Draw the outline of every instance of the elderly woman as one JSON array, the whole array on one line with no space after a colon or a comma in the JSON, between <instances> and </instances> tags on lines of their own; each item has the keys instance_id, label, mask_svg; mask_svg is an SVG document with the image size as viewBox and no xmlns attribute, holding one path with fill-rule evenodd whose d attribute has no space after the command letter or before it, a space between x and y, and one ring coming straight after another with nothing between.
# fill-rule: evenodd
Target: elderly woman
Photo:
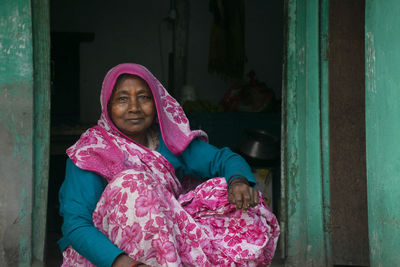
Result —
<instances>
[{"instance_id":1,"label":"elderly woman","mask_svg":"<svg viewBox=\"0 0 400 267\"><path fill-rule=\"evenodd\" d=\"M275 217L266 205L258 191L254 189L255 180L247 163L239 156L227 148L219 149L210 145L204 132L190 130L189 123L182 109L152 74L143 66L135 64L122 64L111 69L104 79L101 94L102 113L97 125L86 131L74 145L67 150L68 157L65 180L60 190L61 215L64 219L62 228L63 236L59 243L63 253L63 266L251 266L264 266L269 264L273 256L279 233L279 228ZM206 180L191 191L184 193L181 185L188 176L195 176Z\"/></svg>"}]
</instances>

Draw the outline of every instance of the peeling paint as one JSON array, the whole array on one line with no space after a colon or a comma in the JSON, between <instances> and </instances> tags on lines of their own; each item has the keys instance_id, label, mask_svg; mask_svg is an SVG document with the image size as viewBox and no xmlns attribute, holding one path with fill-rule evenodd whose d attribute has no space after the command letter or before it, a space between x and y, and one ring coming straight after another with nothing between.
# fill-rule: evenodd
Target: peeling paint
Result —
<instances>
[{"instance_id":1,"label":"peeling paint","mask_svg":"<svg viewBox=\"0 0 400 267\"><path fill-rule=\"evenodd\" d=\"M318 46L319 42L320 3L327 5L327 1L309 0L293 0L288 2L288 26L286 54L287 66L285 76L288 81L284 81L286 92L285 98L286 124L285 130L286 142L285 157L286 155L285 169L287 189L287 225L288 229L287 238L287 257L286 266L325 266L327 249L324 226L323 188L321 174L321 160L320 111L319 81L320 75L319 71L320 53Z\"/></svg>"},{"instance_id":2,"label":"peeling paint","mask_svg":"<svg viewBox=\"0 0 400 267\"><path fill-rule=\"evenodd\" d=\"M400 38L395 32L400 26L400 7L397 0L390 0L380 1L366 0L365 27L366 34L365 38L366 70L366 140L368 217L368 225L370 241L370 260L371 266L398 266L400 261L400 214L398 204L400 197L400 182L399 177L400 149L398 143L400 128L400 122L399 118L400 110L399 100L400 96L400 78L399 74L400 68Z\"/></svg>"},{"instance_id":3,"label":"peeling paint","mask_svg":"<svg viewBox=\"0 0 400 267\"><path fill-rule=\"evenodd\" d=\"M305 48L303 45L299 50L298 55L298 59L299 69L300 73L304 73L305 71Z\"/></svg>"},{"instance_id":4,"label":"peeling paint","mask_svg":"<svg viewBox=\"0 0 400 267\"><path fill-rule=\"evenodd\" d=\"M25 130L26 125L24 121L29 113L29 108L32 107L32 98L28 97L32 94L27 93L30 87L23 83L18 83L12 86L10 85L0 86L1 92L0 99L0 103L3 107L4 111L0 113L0 121L7 121L7 128L12 134L14 138L14 148L13 157L22 160L26 159L30 156L26 151L28 145L30 145L26 143L26 139L22 134ZM20 110L16 110L14 109L21 106Z\"/></svg>"},{"instance_id":5,"label":"peeling paint","mask_svg":"<svg viewBox=\"0 0 400 267\"><path fill-rule=\"evenodd\" d=\"M376 80L375 76L376 70L376 60L375 51L374 36L371 32L367 32L366 35L366 78L367 90L373 93L376 93Z\"/></svg>"},{"instance_id":6,"label":"peeling paint","mask_svg":"<svg viewBox=\"0 0 400 267\"><path fill-rule=\"evenodd\" d=\"M7 30L7 34L1 34L0 57L2 64L6 64L10 63L10 67L14 68L19 71L15 73L20 77L24 77L27 73L28 76L32 70L31 68L27 68L23 65L17 64L11 60L15 55L21 58L24 58L24 56L32 54L31 38L30 23L25 23L27 17L19 16L21 10L15 9L11 12L6 14L0 12L0 27ZM25 13L29 14L29 6L27 7L23 7L21 13L25 14ZM0 77L0 80L5 77Z\"/></svg>"},{"instance_id":7,"label":"peeling paint","mask_svg":"<svg viewBox=\"0 0 400 267\"><path fill-rule=\"evenodd\" d=\"M370 255L373 257L380 254L381 253L379 247L379 243L380 243L378 238L378 234L376 232L372 232L374 233L370 234L370 245L371 243L370 251Z\"/></svg>"},{"instance_id":8,"label":"peeling paint","mask_svg":"<svg viewBox=\"0 0 400 267\"><path fill-rule=\"evenodd\" d=\"M1 68L0 83L0 122L1 136L6 138L0 144L8 153L2 155L1 162L8 163L7 168L1 170L4 175L0 181L0 188L4 188L1 194L7 196L3 199L7 208L0 207L0 222L1 232L5 232L7 236L7 247L4 258L0 259L0 266L30 266L31 259L32 201L33 197L32 193L33 171L32 163L33 153L33 57L31 19L31 0L3 0L0 9L0 56ZM15 224L9 218L19 217Z\"/></svg>"},{"instance_id":9,"label":"peeling paint","mask_svg":"<svg viewBox=\"0 0 400 267\"><path fill-rule=\"evenodd\" d=\"M289 215L291 216L296 213L297 209L296 208L297 204L300 199L299 192L299 185L296 181L298 177L298 168L299 168L297 160L298 160L298 155L297 148L295 148L295 151L290 155L291 161L290 159L290 163L288 175L289 183L291 186L291 194L292 196L290 200L290 210L289 208L290 213Z\"/></svg>"},{"instance_id":10,"label":"peeling paint","mask_svg":"<svg viewBox=\"0 0 400 267\"><path fill-rule=\"evenodd\" d=\"M388 216L381 218L379 218L380 223L384 224L382 225L387 225L391 227L392 228L398 228L396 229L400 230L400 219L396 217L388 215Z\"/></svg>"}]
</instances>

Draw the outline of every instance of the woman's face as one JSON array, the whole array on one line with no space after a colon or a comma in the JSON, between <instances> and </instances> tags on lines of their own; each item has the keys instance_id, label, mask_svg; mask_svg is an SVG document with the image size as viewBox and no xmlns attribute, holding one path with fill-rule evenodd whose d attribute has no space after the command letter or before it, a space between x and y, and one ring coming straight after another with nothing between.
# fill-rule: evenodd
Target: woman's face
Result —
<instances>
[{"instance_id":1,"label":"woman's face","mask_svg":"<svg viewBox=\"0 0 400 267\"><path fill-rule=\"evenodd\" d=\"M111 119L118 129L133 140L143 145L147 146L147 131L152 124L156 113L153 97L150 89L145 81L138 77L128 76L117 83L114 89L109 102L109 110Z\"/></svg>"}]
</instances>

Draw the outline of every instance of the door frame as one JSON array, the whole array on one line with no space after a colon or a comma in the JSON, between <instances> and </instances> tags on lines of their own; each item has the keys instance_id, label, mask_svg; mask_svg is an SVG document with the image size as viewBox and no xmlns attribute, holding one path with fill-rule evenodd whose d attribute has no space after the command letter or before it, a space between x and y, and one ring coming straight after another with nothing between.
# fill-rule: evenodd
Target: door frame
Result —
<instances>
[{"instance_id":1,"label":"door frame","mask_svg":"<svg viewBox=\"0 0 400 267\"><path fill-rule=\"evenodd\" d=\"M47 203L49 176L50 148L50 45L50 31L49 0L31 0L32 18L32 34L33 56L33 90L34 111L33 122L34 127L33 138L33 201L32 205L33 209L32 220L32 240L31 257L32 266L45 266L46 221L47 217Z\"/></svg>"},{"instance_id":2,"label":"door frame","mask_svg":"<svg viewBox=\"0 0 400 267\"><path fill-rule=\"evenodd\" d=\"M400 108L398 101L400 97L400 77L398 73L400 69L399 64L400 60L399 37L392 33L400 28L400 19L398 15L400 11L400 6L397 1L380 1L366 0L365 27L365 78L366 86L365 90L366 102L365 106L366 114L366 139L367 173L368 222L370 254L370 266L398 266L400 261L400 211L398 207L398 202L400 198L399 166L400 158L400 149L398 139L400 128L400 122L399 118Z\"/></svg>"},{"instance_id":3,"label":"door frame","mask_svg":"<svg viewBox=\"0 0 400 267\"><path fill-rule=\"evenodd\" d=\"M282 159L281 225L282 229L281 246L285 260L285 266L329 266L331 261L330 257L329 216L329 122L328 59L327 54L329 7L329 0L285 0L285 7L286 18L283 86L282 95Z\"/></svg>"},{"instance_id":4,"label":"door frame","mask_svg":"<svg viewBox=\"0 0 400 267\"><path fill-rule=\"evenodd\" d=\"M328 266L330 261L329 222L329 132L328 109L328 66L327 53L329 0L285 0L286 27L285 32L285 46L283 70L282 109L282 145L281 228L280 247L286 266ZM39 266L44 263L44 254L46 223L50 133L50 35L49 0L31 0L32 7L34 62L34 198L32 249L32 260Z\"/></svg>"},{"instance_id":5,"label":"door frame","mask_svg":"<svg viewBox=\"0 0 400 267\"><path fill-rule=\"evenodd\" d=\"M282 100L282 150L281 225L282 231L280 243L286 266L331 266L329 227L330 216L329 209L329 170L328 59L327 55L329 0L285 0L286 39L284 56ZM389 3L383 7L371 0L366 0L366 108L368 197L370 248L371 265L378 265L384 262L391 264L399 261L397 250L392 244L398 244L399 230L397 223L400 217L397 208L391 205L400 196L397 187L391 184L399 185L395 174L398 167L399 150L392 145L396 135L385 141L379 128L400 129L398 119L384 108L386 103L392 103L399 98L389 96L400 95L392 85L397 83L396 68L392 68L390 79L378 79L385 69L386 62L394 62L390 54L386 53L385 45L396 45L396 42L385 42L392 33L381 30L392 23L390 14L397 12L400 7L393 8ZM31 0L33 57L33 100L34 104L33 153L33 204L21 209L21 213L32 211L32 240L20 239L20 266L43 266L45 242L50 135L50 33L49 0ZM382 146L393 149L391 156ZM388 166L382 176L382 167L383 162ZM386 185L381 184L382 177L386 179ZM22 203L26 200L27 195L23 195ZM387 207L393 207L389 214ZM380 220L388 220L383 225ZM18 5L26 5L21 1ZM390 230L385 229L389 224ZM396 51L395 56L400 57Z\"/></svg>"}]
</instances>

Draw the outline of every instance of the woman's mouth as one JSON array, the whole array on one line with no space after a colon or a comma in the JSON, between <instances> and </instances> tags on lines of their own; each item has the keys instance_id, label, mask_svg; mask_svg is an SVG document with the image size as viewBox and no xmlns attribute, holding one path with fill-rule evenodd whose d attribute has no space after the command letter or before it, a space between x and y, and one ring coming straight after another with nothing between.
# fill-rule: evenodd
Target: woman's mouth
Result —
<instances>
[{"instance_id":1,"label":"woman's mouth","mask_svg":"<svg viewBox=\"0 0 400 267\"><path fill-rule=\"evenodd\" d=\"M144 119L142 118L131 118L126 120L129 122L135 124L139 123Z\"/></svg>"}]
</instances>

